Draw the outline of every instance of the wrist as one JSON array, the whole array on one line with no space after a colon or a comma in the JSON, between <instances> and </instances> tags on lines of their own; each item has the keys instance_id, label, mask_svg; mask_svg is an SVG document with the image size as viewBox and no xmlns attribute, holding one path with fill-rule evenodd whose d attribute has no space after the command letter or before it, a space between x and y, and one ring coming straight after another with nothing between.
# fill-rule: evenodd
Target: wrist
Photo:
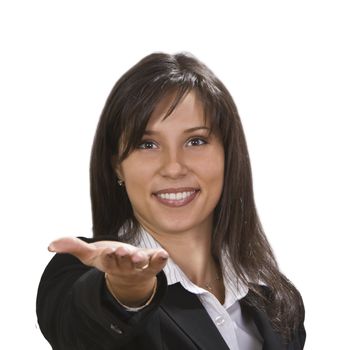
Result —
<instances>
[{"instance_id":1,"label":"wrist","mask_svg":"<svg viewBox=\"0 0 344 350\"><path fill-rule=\"evenodd\" d=\"M105 280L107 288L112 295L118 303L130 311L136 311L150 304L155 295L157 287L157 278L155 275L151 280L143 282L139 284L135 284L134 286L125 284L121 285L118 283L114 282L109 274L105 273Z\"/></svg>"}]
</instances>

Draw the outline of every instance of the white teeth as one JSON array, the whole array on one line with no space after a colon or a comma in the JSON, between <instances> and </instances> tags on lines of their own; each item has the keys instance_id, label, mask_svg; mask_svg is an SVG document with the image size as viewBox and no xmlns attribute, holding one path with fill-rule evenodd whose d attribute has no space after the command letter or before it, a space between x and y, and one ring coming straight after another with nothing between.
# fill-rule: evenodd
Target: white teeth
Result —
<instances>
[{"instance_id":1,"label":"white teeth","mask_svg":"<svg viewBox=\"0 0 344 350\"><path fill-rule=\"evenodd\" d=\"M187 192L169 193L163 193L157 194L157 196L163 199L174 200L181 200L186 198L192 195L195 191L189 191Z\"/></svg>"}]
</instances>

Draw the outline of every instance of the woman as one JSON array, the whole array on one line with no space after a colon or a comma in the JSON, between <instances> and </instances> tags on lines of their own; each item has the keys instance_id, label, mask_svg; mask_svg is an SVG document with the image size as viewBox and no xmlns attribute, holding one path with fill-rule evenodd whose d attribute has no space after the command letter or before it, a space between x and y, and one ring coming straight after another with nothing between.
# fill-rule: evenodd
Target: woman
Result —
<instances>
[{"instance_id":1,"label":"woman","mask_svg":"<svg viewBox=\"0 0 344 350\"><path fill-rule=\"evenodd\" d=\"M271 249L263 231L255 208L249 159L243 131L236 107L227 89L206 66L190 55L155 53L144 58L121 77L109 95L100 119L94 141L91 159L91 192L94 238L62 238L51 243L49 250L57 253L47 267L42 277L38 291L37 310L39 324L43 333L54 349L275 349L302 349L305 341L303 304L300 294L279 270Z\"/></svg>"}]
</instances>

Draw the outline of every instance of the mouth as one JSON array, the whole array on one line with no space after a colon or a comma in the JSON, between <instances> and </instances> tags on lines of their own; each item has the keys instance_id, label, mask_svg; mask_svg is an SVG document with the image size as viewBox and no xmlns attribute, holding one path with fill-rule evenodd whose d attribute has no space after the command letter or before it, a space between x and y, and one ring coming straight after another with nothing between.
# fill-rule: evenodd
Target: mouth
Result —
<instances>
[{"instance_id":1,"label":"mouth","mask_svg":"<svg viewBox=\"0 0 344 350\"><path fill-rule=\"evenodd\" d=\"M177 189L167 189L163 190L153 193L153 195L159 203L171 207L179 207L187 205L195 199L200 191L199 189L193 188L179 188Z\"/></svg>"}]
</instances>

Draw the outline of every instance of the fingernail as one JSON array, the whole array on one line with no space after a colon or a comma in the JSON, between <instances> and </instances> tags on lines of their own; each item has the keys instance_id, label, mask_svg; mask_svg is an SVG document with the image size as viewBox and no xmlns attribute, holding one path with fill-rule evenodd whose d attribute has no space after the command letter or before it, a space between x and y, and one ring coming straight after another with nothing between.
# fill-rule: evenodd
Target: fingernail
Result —
<instances>
[{"instance_id":1,"label":"fingernail","mask_svg":"<svg viewBox=\"0 0 344 350\"><path fill-rule=\"evenodd\" d=\"M133 255L132 257L132 261L135 263L141 262L144 258L141 254L139 255Z\"/></svg>"},{"instance_id":2,"label":"fingernail","mask_svg":"<svg viewBox=\"0 0 344 350\"><path fill-rule=\"evenodd\" d=\"M122 247L121 247L117 249L116 252L117 256L121 258L122 258L128 255L129 253L129 252L126 248Z\"/></svg>"},{"instance_id":3,"label":"fingernail","mask_svg":"<svg viewBox=\"0 0 344 350\"><path fill-rule=\"evenodd\" d=\"M53 252L55 252L55 246L52 244L51 243L48 247L48 251Z\"/></svg>"}]
</instances>

